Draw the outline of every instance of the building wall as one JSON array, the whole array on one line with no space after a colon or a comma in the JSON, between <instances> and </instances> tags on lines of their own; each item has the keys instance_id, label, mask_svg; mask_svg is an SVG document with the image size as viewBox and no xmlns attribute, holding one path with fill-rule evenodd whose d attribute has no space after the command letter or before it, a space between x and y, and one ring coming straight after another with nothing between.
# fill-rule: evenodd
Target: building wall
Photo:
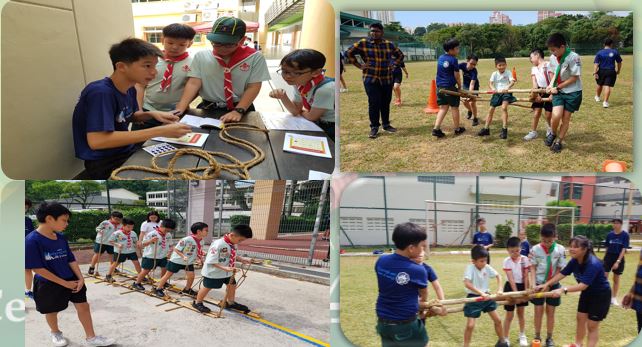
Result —
<instances>
[{"instance_id":1,"label":"building wall","mask_svg":"<svg viewBox=\"0 0 642 347\"><path fill-rule=\"evenodd\" d=\"M71 178L83 170L83 162L75 158L71 127L71 121L74 107L80 93L86 84L111 74L112 67L107 53L111 44L133 35L131 2L127 0L32 0L28 2L9 1L2 10L2 52L1 69L2 86L2 167L5 174L12 179L56 179Z\"/></svg>"}]
</instances>

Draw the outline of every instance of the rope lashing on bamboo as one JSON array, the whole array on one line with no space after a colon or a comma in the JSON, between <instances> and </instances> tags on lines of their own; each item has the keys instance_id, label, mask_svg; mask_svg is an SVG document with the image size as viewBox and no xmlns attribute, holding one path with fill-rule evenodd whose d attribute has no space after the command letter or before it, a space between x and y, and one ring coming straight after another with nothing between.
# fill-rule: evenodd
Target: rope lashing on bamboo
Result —
<instances>
[{"instance_id":1,"label":"rope lashing on bamboo","mask_svg":"<svg viewBox=\"0 0 642 347\"><path fill-rule=\"evenodd\" d=\"M262 132L267 134L268 130L260 128L256 126L244 123L232 123L224 126L219 133L219 138L225 142L242 148L253 154L253 158L247 161L242 161L224 152L219 152L209 151L198 148L183 148L170 151L166 153L173 156L168 163L166 168L160 167L157 162L158 156L151 158L151 167L136 165L123 166L113 171L111 175L110 179L115 180L127 180L117 175L125 171L139 171L152 173L161 175L161 177L152 176L141 178L144 180L194 180L215 179L219 177L222 170L237 176L242 179L250 179L249 170L260 163L265 159L265 154L262 149L252 142L233 136L229 132L233 130L241 130ZM206 160L209 165L189 168L175 168L175 164L179 158L187 155L196 156ZM216 157L225 159L231 162L230 164L222 164L217 161Z\"/></svg>"},{"instance_id":2,"label":"rope lashing on bamboo","mask_svg":"<svg viewBox=\"0 0 642 347\"><path fill-rule=\"evenodd\" d=\"M489 99L485 99L481 98L475 94L465 91L461 91L457 92L449 90L444 89L440 89L439 92L443 94L449 95L458 96L465 100L480 101L489 101ZM515 90L510 90L507 92L530 92L529 98L516 98L516 101L536 102L538 93L542 93L545 92L545 89L519 89ZM524 108L531 109L531 105L525 105L517 103L511 103L510 106L514 106ZM553 99L551 97L542 99L539 102L549 102ZM489 94L485 92L481 94Z\"/></svg>"}]
</instances>

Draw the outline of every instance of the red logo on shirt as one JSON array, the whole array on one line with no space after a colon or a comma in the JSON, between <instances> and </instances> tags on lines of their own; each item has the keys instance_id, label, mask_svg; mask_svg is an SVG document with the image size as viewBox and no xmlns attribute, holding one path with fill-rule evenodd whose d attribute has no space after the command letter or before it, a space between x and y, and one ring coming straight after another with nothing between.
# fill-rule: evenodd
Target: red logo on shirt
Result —
<instances>
[{"instance_id":1,"label":"red logo on shirt","mask_svg":"<svg viewBox=\"0 0 642 347\"><path fill-rule=\"evenodd\" d=\"M249 64L245 63L241 64L239 68L241 69L240 70L245 72L249 70L250 66Z\"/></svg>"},{"instance_id":2,"label":"red logo on shirt","mask_svg":"<svg viewBox=\"0 0 642 347\"><path fill-rule=\"evenodd\" d=\"M189 66L188 65L184 65L182 68L183 71L186 72L191 72L191 70Z\"/></svg>"}]
</instances>

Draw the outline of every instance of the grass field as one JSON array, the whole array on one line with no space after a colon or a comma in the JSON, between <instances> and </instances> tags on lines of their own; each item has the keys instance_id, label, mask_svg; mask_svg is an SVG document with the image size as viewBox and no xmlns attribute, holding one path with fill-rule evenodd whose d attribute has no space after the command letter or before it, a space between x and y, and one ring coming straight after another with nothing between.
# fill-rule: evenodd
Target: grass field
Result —
<instances>
[{"instance_id":1,"label":"grass field","mask_svg":"<svg viewBox=\"0 0 642 347\"><path fill-rule=\"evenodd\" d=\"M579 111L573 115L563 151L555 155L542 143L546 125L542 115L538 128L539 137L527 143L522 139L531 128L532 114L529 109L509 107L508 140L502 140L498 138L501 125L501 110L497 108L491 128L491 136L482 138L475 136L481 125L473 128L470 121L465 119L465 108L461 104L462 125L468 130L462 135L454 137L450 111L441 127L447 136L441 140L431 136L430 132L434 124L435 116L424 114L431 79L435 78L436 62L408 62L407 67L410 77L404 80L401 87L403 104L400 108L391 104L391 122L399 131L393 135L382 131L376 140L368 139L369 125L367 98L361 79L361 72L349 64L344 75L350 92L340 94L341 171L346 172L592 172L600 170L602 162L607 159L626 161L629 168L632 164L633 116L632 88L633 84L633 56L623 56L623 66L610 99L610 108L605 109L593 99L596 85L593 77L593 56L582 56L583 101ZM514 88L531 88L530 70L532 65L527 58L508 59L508 69L516 68L518 81ZM482 59L477 66L482 90L488 89L487 82L495 68L492 59ZM488 101L479 101L478 106L480 122L484 121L489 108ZM516 94L517 97L527 97L527 94Z\"/></svg>"},{"instance_id":2,"label":"grass field","mask_svg":"<svg viewBox=\"0 0 642 347\"><path fill-rule=\"evenodd\" d=\"M342 329L345 335L354 345L364 347L380 346L380 340L375 330L376 319L375 306L377 295L376 277L373 270L376 257L342 257L340 261L340 300L341 306L340 317ZM465 268L471 261L468 255L432 255L427 262L433 267L445 292L446 298L458 298L465 297L463 282L463 275ZM634 311L611 306L608 316L600 325L600 346L618 347L625 346L635 338L637 325ZM462 346L463 342L463 334L466 320L462 313L455 313L445 317L435 317L427 319L427 327L431 347ZM556 309L556 323L554 333L554 340L558 346L574 342L576 322L576 311L579 293L570 293L562 298L562 305ZM471 346L493 346L497 340L491 320L486 313L477 321ZM627 253L625 271L621 278L622 284L619 295L620 300L633 283L638 257L638 252ZM533 305L526 307L526 334L530 341L534 337L533 318ZM518 345L518 325L515 317L511 330L511 346ZM504 257L493 253L491 265L500 272L500 264ZM562 281L566 285L571 285L577 282L571 276ZM503 307L498 307L498 313L503 320L505 312ZM435 298L434 292L429 285L429 298ZM495 283L491 280L491 291L496 291ZM598 257L603 258L604 253L597 253ZM545 322L542 334L545 334Z\"/></svg>"}]
</instances>

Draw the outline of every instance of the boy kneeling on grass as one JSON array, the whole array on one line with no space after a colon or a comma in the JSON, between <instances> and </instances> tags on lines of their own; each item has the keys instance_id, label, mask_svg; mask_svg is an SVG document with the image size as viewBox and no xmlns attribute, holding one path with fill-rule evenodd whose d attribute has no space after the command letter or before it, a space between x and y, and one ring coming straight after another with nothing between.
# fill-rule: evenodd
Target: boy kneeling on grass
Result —
<instances>
[{"instance_id":1,"label":"boy kneeling on grass","mask_svg":"<svg viewBox=\"0 0 642 347\"><path fill-rule=\"evenodd\" d=\"M37 208L36 215L40 226L25 238L25 268L35 272L33 287L33 293L37 311L45 315L47 323L51 330L51 339L54 346L66 346L68 341L58 327L58 313L66 309L70 301L74 304L80 321L84 329L86 337L86 344L90 346L109 346L115 343L114 339L99 336L95 334L89 305L87 301L83 275L65 237L62 232L66 229L71 213L67 208L57 203L43 203Z\"/></svg>"}]
</instances>

